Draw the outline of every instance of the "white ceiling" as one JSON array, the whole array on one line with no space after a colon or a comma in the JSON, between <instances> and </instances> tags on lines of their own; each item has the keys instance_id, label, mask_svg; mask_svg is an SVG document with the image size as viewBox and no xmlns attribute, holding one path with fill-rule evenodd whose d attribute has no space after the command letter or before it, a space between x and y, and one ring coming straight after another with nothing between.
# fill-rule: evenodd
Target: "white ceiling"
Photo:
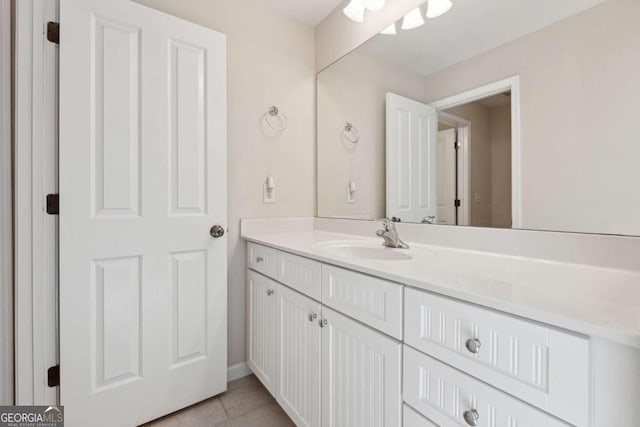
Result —
<instances>
[{"instance_id":1,"label":"white ceiling","mask_svg":"<svg viewBox=\"0 0 640 427\"><path fill-rule=\"evenodd\" d=\"M308 25L315 26L321 22L332 11L343 1L341 0L255 0L261 3L281 14L289 17Z\"/></svg>"},{"instance_id":2,"label":"white ceiling","mask_svg":"<svg viewBox=\"0 0 640 427\"><path fill-rule=\"evenodd\" d=\"M454 6L449 12L435 19L427 19L424 25L416 29L398 32L395 36L378 35L364 45L364 49L377 53L416 72L427 75L511 41L604 2L606 0L452 0Z\"/></svg>"}]
</instances>

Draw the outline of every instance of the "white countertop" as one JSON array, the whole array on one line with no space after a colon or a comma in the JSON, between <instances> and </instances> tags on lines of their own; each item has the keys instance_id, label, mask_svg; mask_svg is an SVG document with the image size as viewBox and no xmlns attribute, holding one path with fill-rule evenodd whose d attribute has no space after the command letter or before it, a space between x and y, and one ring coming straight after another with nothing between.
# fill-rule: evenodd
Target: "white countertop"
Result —
<instances>
[{"instance_id":1,"label":"white countertop","mask_svg":"<svg viewBox=\"0 0 640 427\"><path fill-rule=\"evenodd\" d=\"M640 272L612 269L452 248L410 243L412 259L391 261L336 257L322 250L322 242L345 241L381 242L381 239L317 231L265 232L249 231L241 236L246 240L387 279L407 285L488 307L586 335L604 338L629 346L640 349Z\"/></svg>"}]
</instances>

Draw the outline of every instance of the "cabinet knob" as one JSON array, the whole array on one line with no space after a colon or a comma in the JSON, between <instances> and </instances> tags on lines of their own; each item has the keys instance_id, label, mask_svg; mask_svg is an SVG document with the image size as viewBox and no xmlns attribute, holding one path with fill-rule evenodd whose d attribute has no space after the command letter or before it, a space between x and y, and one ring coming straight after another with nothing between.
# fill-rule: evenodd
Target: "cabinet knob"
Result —
<instances>
[{"instance_id":1,"label":"cabinet knob","mask_svg":"<svg viewBox=\"0 0 640 427\"><path fill-rule=\"evenodd\" d=\"M477 426L478 424L479 414L476 409L473 409L465 411L464 410L463 417L466 423L470 426Z\"/></svg>"},{"instance_id":2,"label":"cabinet knob","mask_svg":"<svg viewBox=\"0 0 640 427\"><path fill-rule=\"evenodd\" d=\"M320 319L319 322L319 326L322 328L328 324L328 321L325 319Z\"/></svg>"},{"instance_id":3,"label":"cabinet knob","mask_svg":"<svg viewBox=\"0 0 640 427\"><path fill-rule=\"evenodd\" d=\"M256 263L262 263L264 260L264 258L260 256L256 258Z\"/></svg>"},{"instance_id":4,"label":"cabinet knob","mask_svg":"<svg viewBox=\"0 0 640 427\"><path fill-rule=\"evenodd\" d=\"M274 292L274 290L270 290L272 289L268 290L267 291L267 296L271 296Z\"/></svg>"},{"instance_id":5,"label":"cabinet knob","mask_svg":"<svg viewBox=\"0 0 640 427\"><path fill-rule=\"evenodd\" d=\"M317 319L317 314L313 313L314 314L309 314L308 317L309 321L312 322Z\"/></svg>"},{"instance_id":6,"label":"cabinet knob","mask_svg":"<svg viewBox=\"0 0 640 427\"><path fill-rule=\"evenodd\" d=\"M470 338L465 342L465 346L470 353L476 354L479 352L481 345L481 341L475 338Z\"/></svg>"}]
</instances>

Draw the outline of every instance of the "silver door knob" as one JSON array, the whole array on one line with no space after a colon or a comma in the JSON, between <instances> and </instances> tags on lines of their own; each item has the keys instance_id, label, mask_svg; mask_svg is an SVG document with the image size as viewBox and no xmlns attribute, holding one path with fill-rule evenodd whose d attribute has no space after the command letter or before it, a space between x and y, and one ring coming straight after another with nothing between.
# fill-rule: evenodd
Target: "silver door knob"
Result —
<instances>
[{"instance_id":1,"label":"silver door knob","mask_svg":"<svg viewBox=\"0 0 640 427\"><path fill-rule=\"evenodd\" d=\"M269 296L273 295L274 291L275 290L267 290L267 296Z\"/></svg>"},{"instance_id":2,"label":"silver door knob","mask_svg":"<svg viewBox=\"0 0 640 427\"><path fill-rule=\"evenodd\" d=\"M219 225L215 225L211 227L210 231L210 235L214 238L219 238L223 236L225 232L225 231L223 227Z\"/></svg>"},{"instance_id":3,"label":"silver door knob","mask_svg":"<svg viewBox=\"0 0 640 427\"><path fill-rule=\"evenodd\" d=\"M470 338L465 342L465 346L470 353L476 354L479 352L481 345L481 341L475 338Z\"/></svg>"},{"instance_id":4,"label":"silver door knob","mask_svg":"<svg viewBox=\"0 0 640 427\"><path fill-rule=\"evenodd\" d=\"M312 322L317 319L317 314L313 313L314 314L309 314L308 317L309 321Z\"/></svg>"},{"instance_id":5,"label":"silver door knob","mask_svg":"<svg viewBox=\"0 0 640 427\"><path fill-rule=\"evenodd\" d=\"M472 410L468 410L463 413L463 417L466 423L470 426L478 426L479 414L476 409L470 409Z\"/></svg>"},{"instance_id":6,"label":"silver door knob","mask_svg":"<svg viewBox=\"0 0 640 427\"><path fill-rule=\"evenodd\" d=\"M329 322L325 319L320 319L319 321L319 325L321 328L327 325L328 323Z\"/></svg>"}]
</instances>

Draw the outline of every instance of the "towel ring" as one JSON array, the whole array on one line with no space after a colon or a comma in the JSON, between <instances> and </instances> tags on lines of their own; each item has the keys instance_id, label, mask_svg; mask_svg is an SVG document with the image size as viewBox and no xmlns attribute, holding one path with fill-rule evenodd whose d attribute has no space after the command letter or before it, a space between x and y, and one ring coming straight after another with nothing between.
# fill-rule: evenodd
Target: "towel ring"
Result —
<instances>
[{"instance_id":1,"label":"towel ring","mask_svg":"<svg viewBox=\"0 0 640 427\"><path fill-rule=\"evenodd\" d=\"M359 142L359 133L358 131L351 123L347 122L344 127L343 133L342 133L344 138L348 141L355 144Z\"/></svg>"},{"instance_id":2,"label":"towel ring","mask_svg":"<svg viewBox=\"0 0 640 427\"><path fill-rule=\"evenodd\" d=\"M285 114L279 111L278 106L271 106L264 115L265 120L269 127L277 131L284 131L287 127L287 118ZM277 117L280 122L279 126L273 122L273 118Z\"/></svg>"}]
</instances>

